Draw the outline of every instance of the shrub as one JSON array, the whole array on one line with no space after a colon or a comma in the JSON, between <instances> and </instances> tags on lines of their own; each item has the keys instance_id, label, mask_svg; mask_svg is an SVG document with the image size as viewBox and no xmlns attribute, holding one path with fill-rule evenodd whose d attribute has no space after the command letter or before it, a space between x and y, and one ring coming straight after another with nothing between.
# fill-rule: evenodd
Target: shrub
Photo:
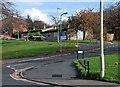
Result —
<instances>
[{"instance_id":1,"label":"shrub","mask_svg":"<svg viewBox=\"0 0 120 87\"><path fill-rule=\"evenodd\" d=\"M16 33L12 34L13 39L14 38L18 38L18 32L14 32ZM21 37L20 33L19 32L19 37Z\"/></svg>"},{"instance_id":2,"label":"shrub","mask_svg":"<svg viewBox=\"0 0 120 87\"><path fill-rule=\"evenodd\" d=\"M41 35L39 31L36 33L36 36L40 36Z\"/></svg>"}]
</instances>

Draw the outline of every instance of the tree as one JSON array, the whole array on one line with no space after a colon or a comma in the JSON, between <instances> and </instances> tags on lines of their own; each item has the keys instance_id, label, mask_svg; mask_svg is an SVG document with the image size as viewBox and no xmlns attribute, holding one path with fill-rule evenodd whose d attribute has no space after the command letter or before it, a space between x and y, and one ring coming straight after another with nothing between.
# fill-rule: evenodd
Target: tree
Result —
<instances>
[{"instance_id":1,"label":"tree","mask_svg":"<svg viewBox=\"0 0 120 87\"><path fill-rule=\"evenodd\" d=\"M100 38L96 36L100 36L100 16L98 12L93 12L93 9L89 9L88 7L88 10L82 10L76 13L76 15L71 17L71 19L69 19L69 22L72 28L73 26L76 31L76 34L78 30L84 31L83 32L83 41L85 39L89 39L94 37L98 38ZM86 37L86 33L88 32L89 33L88 37Z\"/></svg>"},{"instance_id":2,"label":"tree","mask_svg":"<svg viewBox=\"0 0 120 87\"><path fill-rule=\"evenodd\" d=\"M77 33L80 28L81 24L79 18L80 17L76 14L75 16L71 15L73 16L69 17L68 22L70 25L70 27L73 27L76 33L76 43L78 46L78 37Z\"/></svg>"},{"instance_id":3,"label":"tree","mask_svg":"<svg viewBox=\"0 0 120 87\"><path fill-rule=\"evenodd\" d=\"M106 28L107 28L107 32L112 33L116 34L115 35L115 40L118 40L119 39L120 29L120 19L119 21L120 17L120 1L110 6L104 10L105 15L107 15L105 22Z\"/></svg>"},{"instance_id":4,"label":"tree","mask_svg":"<svg viewBox=\"0 0 120 87\"><path fill-rule=\"evenodd\" d=\"M28 24L28 30L33 30L34 26L32 25L34 25L32 20L28 14L27 17L26 21Z\"/></svg>"},{"instance_id":5,"label":"tree","mask_svg":"<svg viewBox=\"0 0 120 87\"><path fill-rule=\"evenodd\" d=\"M2 19L9 17L7 16L12 16L12 15L14 11L13 5L15 5L13 3L8 1L9 0L1 0L0 2L0 4L1 2L0 7L2 10L1 9L2 13L1 11L0 13L2 17Z\"/></svg>"},{"instance_id":6,"label":"tree","mask_svg":"<svg viewBox=\"0 0 120 87\"><path fill-rule=\"evenodd\" d=\"M40 30L40 29L44 29L44 26L48 25L42 21L37 21L36 19L33 23L34 28Z\"/></svg>"},{"instance_id":7,"label":"tree","mask_svg":"<svg viewBox=\"0 0 120 87\"><path fill-rule=\"evenodd\" d=\"M30 34L30 30L33 30L34 26L33 27L33 22L29 15L27 15L27 17L26 21L28 24L28 28L27 41L28 41Z\"/></svg>"},{"instance_id":8,"label":"tree","mask_svg":"<svg viewBox=\"0 0 120 87\"><path fill-rule=\"evenodd\" d=\"M2 19L1 18L2 22L2 28L0 29L2 33L6 33L6 32L10 35L12 35L13 31L12 28L13 30L13 23L16 21L14 19L19 17L18 11L14 8L14 3L10 2L7 0L1 0L0 3L1 3L0 6L2 10L2 12L0 12L1 17Z\"/></svg>"},{"instance_id":9,"label":"tree","mask_svg":"<svg viewBox=\"0 0 120 87\"><path fill-rule=\"evenodd\" d=\"M36 33L36 36L40 36L41 35L39 31Z\"/></svg>"},{"instance_id":10,"label":"tree","mask_svg":"<svg viewBox=\"0 0 120 87\"><path fill-rule=\"evenodd\" d=\"M58 44L59 42L59 22L60 22L59 18L56 17L51 15L52 19L54 23L53 25L55 29L56 27L58 31L56 32L58 33L57 40Z\"/></svg>"}]
</instances>

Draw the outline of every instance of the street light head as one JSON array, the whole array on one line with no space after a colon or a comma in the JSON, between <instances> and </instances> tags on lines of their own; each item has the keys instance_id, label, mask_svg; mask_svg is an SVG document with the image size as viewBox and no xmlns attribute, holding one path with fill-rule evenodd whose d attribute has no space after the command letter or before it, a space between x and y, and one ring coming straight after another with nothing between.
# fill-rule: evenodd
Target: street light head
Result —
<instances>
[{"instance_id":1,"label":"street light head","mask_svg":"<svg viewBox=\"0 0 120 87\"><path fill-rule=\"evenodd\" d=\"M68 14L66 11L64 14Z\"/></svg>"},{"instance_id":2,"label":"street light head","mask_svg":"<svg viewBox=\"0 0 120 87\"><path fill-rule=\"evenodd\" d=\"M62 13L64 14L68 14L68 12L64 12L66 13Z\"/></svg>"},{"instance_id":3,"label":"street light head","mask_svg":"<svg viewBox=\"0 0 120 87\"><path fill-rule=\"evenodd\" d=\"M62 8L57 8L59 10Z\"/></svg>"},{"instance_id":4,"label":"street light head","mask_svg":"<svg viewBox=\"0 0 120 87\"><path fill-rule=\"evenodd\" d=\"M64 15L69 14L66 12L64 13L62 13L61 16Z\"/></svg>"}]
</instances>

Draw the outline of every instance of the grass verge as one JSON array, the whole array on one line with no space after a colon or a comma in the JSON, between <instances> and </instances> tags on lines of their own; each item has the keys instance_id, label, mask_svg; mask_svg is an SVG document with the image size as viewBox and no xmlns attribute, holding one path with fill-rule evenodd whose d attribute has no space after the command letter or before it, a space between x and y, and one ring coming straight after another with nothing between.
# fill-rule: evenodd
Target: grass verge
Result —
<instances>
[{"instance_id":1,"label":"grass verge","mask_svg":"<svg viewBox=\"0 0 120 87\"><path fill-rule=\"evenodd\" d=\"M47 54L55 53L59 52L59 44L56 42L51 42L35 41L24 41L8 40L3 40L1 44L2 48L2 57L3 59L16 58L30 56L37 56ZM75 49L75 44L72 44L64 42L62 44L62 50L63 52L68 51L74 51L78 49L76 47Z\"/></svg>"},{"instance_id":2,"label":"grass verge","mask_svg":"<svg viewBox=\"0 0 120 87\"><path fill-rule=\"evenodd\" d=\"M78 40L78 43L100 43L100 41L98 40ZM64 42L72 43L76 43L76 40L67 40L65 41Z\"/></svg>"},{"instance_id":3,"label":"grass verge","mask_svg":"<svg viewBox=\"0 0 120 87\"><path fill-rule=\"evenodd\" d=\"M84 79L91 79L100 80L99 78L100 76L99 72L100 74L100 57L94 57L92 58L87 58L74 61L73 63L75 67L78 72L79 76ZM120 54L113 54L109 55L105 55L105 76L102 80L104 81L111 82L120 83L120 73L119 75L120 67L120 61L119 61L120 59L118 59L120 55ZM90 72L88 77L84 69L84 65L83 61L85 60L89 61L90 65Z\"/></svg>"}]
</instances>

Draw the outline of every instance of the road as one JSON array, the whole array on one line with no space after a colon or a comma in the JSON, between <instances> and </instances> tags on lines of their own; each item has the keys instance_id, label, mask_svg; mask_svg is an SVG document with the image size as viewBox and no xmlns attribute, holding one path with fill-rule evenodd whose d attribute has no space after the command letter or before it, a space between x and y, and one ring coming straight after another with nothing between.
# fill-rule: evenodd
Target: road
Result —
<instances>
[{"instance_id":1,"label":"road","mask_svg":"<svg viewBox=\"0 0 120 87\"><path fill-rule=\"evenodd\" d=\"M29 87L32 85L35 85L36 86L36 83L23 80L19 80L15 78L11 78L12 76L10 74L14 73L15 70L17 70L32 66L34 66L34 68L30 70L24 71L23 75L28 78L33 80L42 81L46 83L52 82L62 84L66 84L63 82L67 81L65 82L69 81L68 83L72 84L73 85L77 84L78 79L76 75L76 73L74 69L71 64L72 62L72 61L76 60L76 52L72 52L70 53L63 53L55 55L48 55L39 57L27 58L15 59L9 60L5 60L3 61L2 70L2 84L5 86L2 87L5 87L6 84L7 86L7 87L12 85L12 87L18 85L16 86L24 87L25 85L29 85ZM94 44L80 43L81 49L85 51L85 57L92 57L100 54L99 44ZM120 47L120 45L116 44L105 44L105 54L117 53L120 52L118 48ZM103 84L101 85L107 84L103 82L99 82L95 85L99 84ZM43 85L45 86L49 84L46 84L40 83L39 85ZM82 79L81 82L81 83L85 84L85 81L82 82ZM94 85L97 82L93 82ZM90 82L89 84L91 84ZM81 58L81 55L80 56Z\"/></svg>"}]
</instances>

